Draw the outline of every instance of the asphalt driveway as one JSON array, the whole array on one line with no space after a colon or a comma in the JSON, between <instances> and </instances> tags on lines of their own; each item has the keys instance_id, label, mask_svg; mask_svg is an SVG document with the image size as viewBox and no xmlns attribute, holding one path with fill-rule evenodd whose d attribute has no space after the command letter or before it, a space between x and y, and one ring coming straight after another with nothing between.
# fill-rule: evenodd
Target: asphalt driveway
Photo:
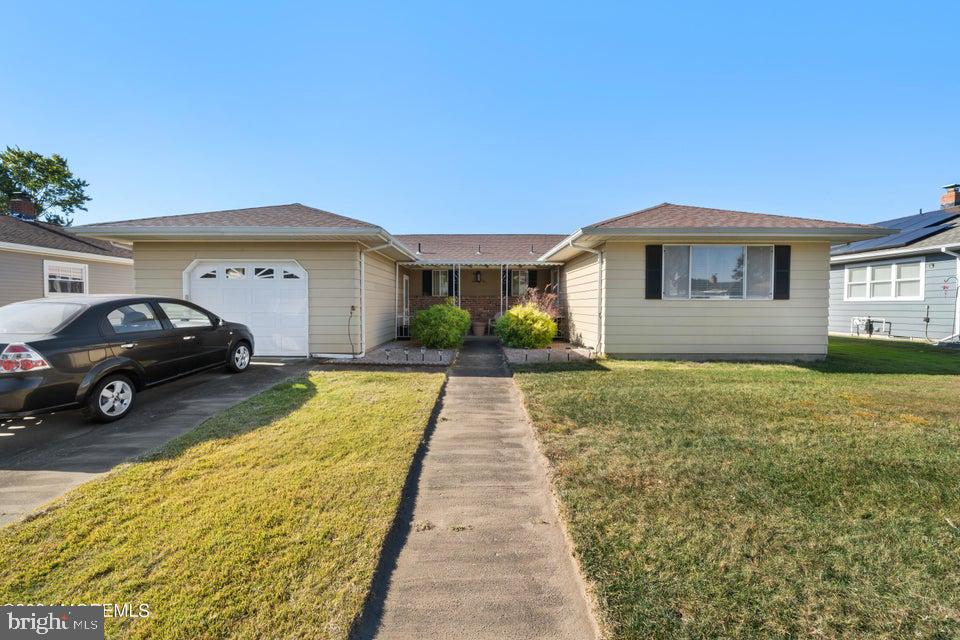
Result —
<instances>
[{"instance_id":1,"label":"asphalt driveway","mask_svg":"<svg viewBox=\"0 0 960 640\"><path fill-rule=\"evenodd\" d=\"M130 415L119 421L107 424L83 423L77 410L30 418L0 419L0 526L15 521L27 513L76 486L108 471L121 462L143 454L188 431L205 419L285 379L317 366L311 360L274 360L256 359L246 373L234 375L218 370L191 376L141 392Z\"/></svg>"}]
</instances>

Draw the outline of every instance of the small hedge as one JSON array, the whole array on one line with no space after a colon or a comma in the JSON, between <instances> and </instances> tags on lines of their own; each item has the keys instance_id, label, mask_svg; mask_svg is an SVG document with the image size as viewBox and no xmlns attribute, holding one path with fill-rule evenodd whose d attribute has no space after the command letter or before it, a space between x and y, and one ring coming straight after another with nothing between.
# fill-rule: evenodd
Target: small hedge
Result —
<instances>
[{"instance_id":1,"label":"small hedge","mask_svg":"<svg viewBox=\"0 0 960 640\"><path fill-rule=\"evenodd\" d=\"M427 348L455 348L461 346L471 324L470 314L465 310L455 306L451 301L416 312L413 317L411 324L411 338Z\"/></svg>"},{"instance_id":2,"label":"small hedge","mask_svg":"<svg viewBox=\"0 0 960 640\"><path fill-rule=\"evenodd\" d=\"M510 309L496 321L494 332L506 346L514 348L543 348L549 346L557 332L557 324L549 315L541 311L531 303L516 306Z\"/></svg>"}]
</instances>

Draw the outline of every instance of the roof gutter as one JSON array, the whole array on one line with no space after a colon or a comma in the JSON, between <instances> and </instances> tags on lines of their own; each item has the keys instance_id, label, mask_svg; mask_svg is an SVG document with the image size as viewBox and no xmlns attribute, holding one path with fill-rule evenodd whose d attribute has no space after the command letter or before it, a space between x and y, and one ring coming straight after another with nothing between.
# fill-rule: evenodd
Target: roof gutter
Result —
<instances>
[{"instance_id":1,"label":"roof gutter","mask_svg":"<svg viewBox=\"0 0 960 640\"><path fill-rule=\"evenodd\" d=\"M850 241L881 237L896 233L895 231L878 227L824 228L780 228L758 227L681 227L671 228L653 227L603 228L594 226L581 228L556 245L540 257L541 262L568 247L584 250L585 246L575 244L575 241L586 236L592 236L601 238L622 237L671 238L684 238L709 236L720 238L774 238Z\"/></svg>"},{"instance_id":2,"label":"roof gutter","mask_svg":"<svg viewBox=\"0 0 960 640\"><path fill-rule=\"evenodd\" d=\"M274 226L219 226L215 227L193 226L148 227L132 225L87 225L73 228L71 232L81 236L100 237L141 237L145 238L171 236L204 236L215 237L244 235L259 236L304 235L381 236L388 232L378 227L362 227L358 228L336 227L296 227Z\"/></svg>"},{"instance_id":3,"label":"roof gutter","mask_svg":"<svg viewBox=\"0 0 960 640\"><path fill-rule=\"evenodd\" d=\"M191 237L212 238L247 236L262 238L282 238L289 236L300 240L307 236L362 237L372 237L387 243L380 248L393 248L408 258L415 259L414 255L382 227L361 227L355 228L333 227L286 227L274 226L256 227L252 226L240 227L147 227L131 225L88 225L71 229L73 233L83 236L107 238L116 237L137 239L164 238L168 237L181 238Z\"/></svg>"},{"instance_id":4,"label":"roof gutter","mask_svg":"<svg viewBox=\"0 0 960 640\"><path fill-rule=\"evenodd\" d=\"M894 234L897 231L876 227L828 228L824 227L808 228L735 227L673 227L669 228L649 227L611 228L586 227L580 231L585 235L614 236L685 237L715 236L728 237L732 236L741 237L773 237L827 239L840 239L851 238L864 239L882 237Z\"/></svg>"},{"instance_id":5,"label":"roof gutter","mask_svg":"<svg viewBox=\"0 0 960 640\"><path fill-rule=\"evenodd\" d=\"M574 247L573 243L582 236L584 235L584 230L581 228L570 235L538 258L538 261L545 261L551 256L568 247ZM578 246L573 248L582 248Z\"/></svg>"},{"instance_id":6,"label":"roof gutter","mask_svg":"<svg viewBox=\"0 0 960 640\"><path fill-rule=\"evenodd\" d=\"M5 250L15 252L45 255L56 257L76 259L126 265L133 265L133 259L124 257L73 251L69 250L56 249L34 245L27 245L5 242L0 242L0 250Z\"/></svg>"},{"instance_id":7,"label":"roof gutter","mask_svg":"<svg viewBox=\"0 0 960 640\"><path fill-rule=\"evenodd\" d=\"M901 248L885 250L880 250L856 253L832 255L830 259L831 263L841 263L900 256L919 255L929 253L933 253L942 252L944 248L956 248L960 245L945 245L940 247L936 246L931 246L908 248Z\"/></svg>"}]
</instances>

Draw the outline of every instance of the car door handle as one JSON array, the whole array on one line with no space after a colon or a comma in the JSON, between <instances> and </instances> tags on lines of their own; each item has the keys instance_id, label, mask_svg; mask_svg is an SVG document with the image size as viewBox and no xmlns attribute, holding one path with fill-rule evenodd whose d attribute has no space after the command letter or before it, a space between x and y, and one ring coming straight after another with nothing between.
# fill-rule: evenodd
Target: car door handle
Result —
<instances>
[{"instance_id":1,"label":"car door handle","mask_svg":"<svg viewBox=\"0 0 960 640\"><path fill-rule=\"evenodd\" d=\"M129 349L133 348L137 346L137 343L126 343L121 345L121 348L125 349Z\"/></svg>"},{"instance_id":2,"label":"car door handle","mask_svg":"<svg viewBox=\"0 0 960 640\"><path fill-rule=\"evenodd\" d=\"M182 340L192 340L196 338L196 336L194 335L190 335L186 336L184 336L183 335Z\"/></svg>"}]
</instances>

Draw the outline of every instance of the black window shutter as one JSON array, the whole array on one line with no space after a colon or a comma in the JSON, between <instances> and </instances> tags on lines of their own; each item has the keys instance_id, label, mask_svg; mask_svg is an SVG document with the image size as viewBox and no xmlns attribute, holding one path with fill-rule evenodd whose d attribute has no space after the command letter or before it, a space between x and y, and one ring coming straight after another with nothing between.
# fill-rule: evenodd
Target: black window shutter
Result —
<instances>
[{"instance_id":1,"label":"black window shutter","mask_svg":"<svg viewBox=\"0 0 960 640\"><path fill-rule=\"evenodd\" d=\"M450 269L452 270L448 270L448 290L447 295L451 297L455 295L454 270Z\"/></svg>"},{"instance_id":2,"label":"black window shutter","mask_svg":"<svg viewBox=\"0 0 960 640\"><path fill-rule=\"evenodd\" d=\"M662 299L662 269L663 249L662 245L646 245L646 264L645 299Z\"/></svg>"},{"instance_id":3,"label":"black window shutter","mask_svg":"<svg viewBox=\"0 0 960 640\"><path fill-rule=\"evenodd\" d=\"M537 270L528 270L528 288L537 288L537 277L538 273Z\"/></svg>"},{"instance_id":4,"label":"black window shutter","mask_svg":"<svg viewBox=\"0 0 960 640\"><path fill-rule=\"evenodd\" d=\"M422 270L422 287L423 295L428 296L432 296L432 271L428 270Z\"/></svg>"},{"instance_id":5,"label":"black window shutter","mask_svg":"<svg viewBox=\"0 0 960 640\"><path fill-rule=\"evenodd\" d=\"M773 298L777 300L786 300L790 298L791 245L776 245L774 248L774 277Z\"/></svg>"}]
</instances>

